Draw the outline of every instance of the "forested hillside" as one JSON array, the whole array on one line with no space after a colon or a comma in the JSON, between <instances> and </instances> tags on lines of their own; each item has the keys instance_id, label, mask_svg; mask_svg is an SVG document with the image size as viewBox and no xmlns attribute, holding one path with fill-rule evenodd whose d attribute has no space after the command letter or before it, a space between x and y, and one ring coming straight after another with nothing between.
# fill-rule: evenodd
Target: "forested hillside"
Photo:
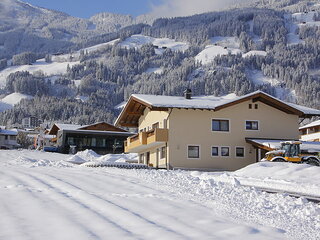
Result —
<instances>
[{"instance_id":1,"label":"forested hillside","mask_svg":"<svg viewBox=\"0 0 320 240\"><path fill-rule=\"evenodd\" d=\"M133 93L141 93L167 95L181 95L186 88L191 88L194 95L222 95L234 92L241 95L260 89L284 100L316 108L320 108L320 5L313 1L284 0L270 6L270 1L262 1L254 7L201 14L188 17L165 18L157 19L150 25L144 24L151 22L149 17L140 17L144 20L133 20L129 18L121 18L122 25L113 25L103 26L103 18L111 19L108 14L96 16L90 20L100 25L99 32L95 37L73 43L69 41L67 45L71 44L73 50L64 50L56 55L56 50L44 52L29 49L28 53L12 55L12 61L0 60L0 82L3 86L1 92L4 96L14 92L31 95L34 99L25 99L13 108L0 114L0 124L20 124L22 118L29 115L34 115L45 121L60 121L86 124L101 120L113 121L120 111L114 107L125 100ZM35 66L55 66L60 62L68 65L65 70L57 74L47 71L31 71L31 65L21 66L25 64L31 64ZM44 58L43 62L34 63L34 57ZM129 21L138 21L138 25L129 25ZM15 72L18 66L26 71ZM15 65L8 68L7 63ZM91 48L83 48L99 44Z\"/></svg>"}]
</instances>

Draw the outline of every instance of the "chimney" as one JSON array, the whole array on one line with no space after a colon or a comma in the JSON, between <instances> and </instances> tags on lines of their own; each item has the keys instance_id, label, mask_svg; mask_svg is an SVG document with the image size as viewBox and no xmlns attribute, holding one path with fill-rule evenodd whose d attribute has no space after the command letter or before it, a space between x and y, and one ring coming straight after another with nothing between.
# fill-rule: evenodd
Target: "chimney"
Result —
<instances>
[{"instance_id":1,"label":"chimney","mask_svg":"<svg viewBox=\"0 0 320 240\"><path fill-rule=\"evenodd\" d=\"M192 93L191 89L187 88L189 89L186 89L184 92L185 99L191 99L192 95Z\"/></svg>"}]
</instances>

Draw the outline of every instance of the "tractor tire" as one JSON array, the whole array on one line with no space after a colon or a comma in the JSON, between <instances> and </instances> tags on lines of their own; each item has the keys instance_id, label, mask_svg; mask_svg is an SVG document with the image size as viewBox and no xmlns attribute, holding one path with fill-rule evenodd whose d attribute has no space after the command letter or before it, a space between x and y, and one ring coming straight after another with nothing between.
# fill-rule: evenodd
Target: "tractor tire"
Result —
<instances>
[{"instance_id":1,"label":"tractor tire","mask_svg":"<svg viewBox=\"0 0 320 240\"><path fill-rule=\"evenodd\" d=\"M273 162L285 162L287 161L282 158L276 158L271 161Z\"/></svg>"},{"instance_id":2,"label":"tractor tire","mask_svg":"<svg viewBox=\"0 0 320 240\"><path fill-rule=\"evenodd\" d=\"M308 164L314 166L320 166L320 161L317 159L313 157L311 158L310 158L305 162Z\"/></svg>"}]
</instances>

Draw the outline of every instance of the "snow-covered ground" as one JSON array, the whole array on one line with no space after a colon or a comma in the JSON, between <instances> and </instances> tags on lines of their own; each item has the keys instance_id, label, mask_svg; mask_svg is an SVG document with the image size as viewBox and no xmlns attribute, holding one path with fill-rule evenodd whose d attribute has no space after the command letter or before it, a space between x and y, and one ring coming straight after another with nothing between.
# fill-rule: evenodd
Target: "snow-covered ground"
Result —
<instances>
[{"instance_id":1,"label":"snow-covered ground","mask_svg":"<svg viewBox=\"0 0 320 240\"><path fill-rule=\"evenodd\" d=\"M67 68L68 64L71 67L76 64L79 64L79 61L73 62L58 62L46 63L44 59L40 59L36 61L38 62L31 64L33 65L12 66L0 71L0 88L4 87L6 83L6 78L12 73L19 71L27 71L31 73L41 72L48 76L52 76L65 74L67 72Z\"/></svg>"},{"instance_id":2,"label":"snow-covered ground","mask_svg":"<svg viewBox=\"0 0 320 240\"><path fill-rule=\"evenodd\" d=\"M146 74L147 73L162 74L164 70L163 68L159 67L155 67L151 68L149 68L146 70Z\"/></svg>"},{"instance_id":3,"label":"snow-covered ground","mask_svg":"<svg viewBox=\"0 0 320 240\"><path fill-rule=\"evenodd\" d=\"M195 60L203 64L204 65L211 63L214 59L215 57L225 55L232 54L237 55L235 54L240 54L244 53L240 50L240 45L238 39L234 37L222 37L219 36L211 38L211 44L207 45L204 50L201 51L195 58Z\"/></svg>"},{"instance_id":4,"label":"snow-covered ground","mask_svg":"<svg viewBox=\"0 0 320 240\"><path fill-rule=\"evenodd\" d=\"M304 43L304 40L300 39L298 34L297 33L298 29L305 26L320 26L320 21L315 21L314 19L314 15L318 13L315 11L311 11L309 12L299 12L291 14L286 16L287 21L289 21L288 27L289 31L287 38L288 45L293 45L297 44Z\"/></svg>"},{"instance_id":5,"label":"snow-covered ground","mask_svg":"<svg viewBox=\"0 0 320 240\"><path fill-rule=\"evenodd\" d=\"M247 73L248 78L256 85L270 84L270 85L274 87L275 93L275 97L279 98L279 99L288 101L292 102L296 102L296 101L298 97L295 92L295 90L292 90L281 86L281 82L277 79L273 78L263 75L262 71L258 70L248 70Z\"/></svg>"},{"instance_id":6,"label":"snow-covered ground","mask_svg":"<svg viewBox=\"0 0 320 240\"><path fill-rule=\"evenodd\" d=\"M184 51L188 49L189 48L189 44L184 42L179 42L172 39L166 38L156 38L139 34L135 34L137 35L132 35L132 36L119 43L120 46L126 48L139 48L143 46L141 45L148 44L152 43L155 47L155 53L157 54L161 54L168 48L174 51Z\"/></svg>"},{"instance_id":7,"label":"snow-covered ground","mask_svg":"<svg viewBox=\"0 0 320 240\"><path fill-rule=\"evenodd\" d=\"M259 163L233 173L213 173L157 170L132 170L112 168L90 168L66 162L72 156L44 152L11 150L13 151L0 151L0 212L0 239L80 239L250 239L320 239L320 205L298 198L293 198L283 194L269 194L250 187L241 186L243 179L259 182L272 181L279 186L287 184L297 185L301 188L311 186L318 191L320 187L317 172L319 168L301 165L297 167L292 164L276 164L274 167ZM94 161L102 157L88 151L77 154L84 159L90 158ZM115 160L115 155L108 158Z\"/></svg>"},{"instance_id":8,"label":"snow-covered ground","mask_svg":"<svg viewBox=\"0 0 320 240\"><path fill-rule=\"evenodd\" d=\"M14 93L10 94L0 100L0 112L13 108L14 105L19 103L22 99L32 99L33 97L29 95L18 93Z\"/></svg>"}]
</instances>

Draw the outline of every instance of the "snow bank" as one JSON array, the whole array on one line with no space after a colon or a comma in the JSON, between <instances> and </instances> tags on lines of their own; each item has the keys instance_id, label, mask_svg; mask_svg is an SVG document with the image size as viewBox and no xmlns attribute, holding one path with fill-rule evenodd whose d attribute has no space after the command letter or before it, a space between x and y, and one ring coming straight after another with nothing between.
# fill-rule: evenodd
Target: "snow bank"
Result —
<instances>
[{"instance_id":1,"label":"snow bank","mask_svg":"<svg viewBox=\"0 0 320 240\"><path fill-rule=\"evenodd\" d=\"M307 195L320 198L320 168L306 164L283 163L263 162L252 164L235 172L221 173L204 173L199 175L200 179L206 180L210 180L236 185L250 186L294 193L301 195ZM193 173L194 177L197 173Z\"/></svg>"},{"instance_id":2,"label":"snow bank","mask_svg":"<svg viewBox=\"0 0 320 240\"><path fill-rule=\"evenodd\" d=\"M96 153L92 150L88 150L81 151L70 157L66 160L68 162L77 164L81 164L84 166L112 164L120 164L122 165L127 164L131 164L128 162L137 162L137 154L133 153L127 154L112 154L100 155Z\"/></svg>"}]
</instances>

